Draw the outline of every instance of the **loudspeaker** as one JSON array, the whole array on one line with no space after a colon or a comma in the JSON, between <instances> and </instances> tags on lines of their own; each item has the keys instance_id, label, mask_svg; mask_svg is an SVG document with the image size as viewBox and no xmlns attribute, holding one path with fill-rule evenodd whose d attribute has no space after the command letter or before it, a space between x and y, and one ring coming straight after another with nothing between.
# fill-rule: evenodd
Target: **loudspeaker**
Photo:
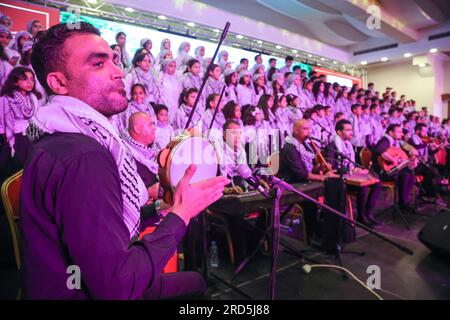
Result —
<instances>
[{"instance_id":1,"label":"loudspeaker","mask_svg":"<svg viewBox=\"0 0 450 320\"><path fill-rule=\"evenodd\" d=\"M444 209L437 215L430 220L421 230L418 235L419 240L432 251L432 252L441 257L450 260L450 209Z\"/></svg>"}]
</instances>

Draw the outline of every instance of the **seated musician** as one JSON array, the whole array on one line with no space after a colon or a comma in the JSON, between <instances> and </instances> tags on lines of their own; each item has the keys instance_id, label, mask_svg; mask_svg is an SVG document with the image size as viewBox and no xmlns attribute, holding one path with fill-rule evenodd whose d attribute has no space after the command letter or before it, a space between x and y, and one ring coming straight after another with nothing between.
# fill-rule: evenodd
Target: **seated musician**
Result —
<instances>
[{"instance_id":1,"label":"seated musician","mask_svg":"<svg viewBox=\"0 0 450 320\"><path fill-rule=\"evenodd\" d=\"M335 127L336 134L333 139L333 140L327 148L328 152L328 157L334 169L342 170L342 174L369 175L368 170L363 169L356 167L352 161L355 162L355 154L351 141L353 133L352 124L347 120L340 120ZM357 220L363 224L369 227L380 224L375 218L372 213L381 190L381 183L376 183L371 186L358 187L351 185L347 185L347 190L357 191L357 209L358 215ZM338 151L345 157L349 158L351 161L348 160L344 158L342 162L342 166L341 168L338 154L336 151Z\"/></svg>"},{"instance_id":2,"label":"seated musician","mask_svg":"<svg viewBox=\"0 0 450 320\"><path fill-rule=\"evenodd\" d=\"M409 142L417 151L420 161L414 170L414 174L423 176L423 181L421 191L423 200L432 203L440 202L443 204L440 199L435 199L438 195L436 185L436 179L438 175L437 169L426 163L429 161L429 156L434 155L441 147L433 143L427 143L423 140L427 138L427 125L420 123L414 127L414 133L409 141Z\"/></svg>"},{"instance_id":3,"label":"seated musician","mask_svg":"<svg viewBox=\"0 0 450 320\"><path fill-rule=\"evenodd\" d=\"M223 126L223 139L214 142L219 161L219 167L220 175L228 177L231 182L225 189L224 194L243 194L248 190L248 186L241 175L243 171L251 172L246 160L247 158L245 150L242 144L243 139L241 136L242 132L242 128L240 123L232 119L228 119ZM230 230L231 237L235 246L235 263L238 264L243 261L254 248L259 241L258 235L255 232L254 228L249 229L249 225L244 222L243 216L237 214L225 216ZM260 229L264 229L264 215L260 215L255 225Z\"/></svg>"},{"instance_id":4,"label":"seated musician","mask_svg":"<svg viewBox=\"0 0 450 320\"><path fill-rule=\"evenodd\" d=\"M309 138L311 131L311 121L304 119L299 119L294 122L293 134L285 139L285 144L281 150L280 159L280 164L279 177L290 183L295 183L311 181L323 181L327 177L336 176L330 171L325 174L312 173L319 169L314 167L314 160L316 156L313 149ZM312 234L316 233L317 229L317 207L313 204L306 201L301 204L305 214L306 227L309 240Z\"/></svg>"},{"instance_id":5,"label":"seated musician","mask_svg":"<svg viewBox=\"0 0 450 320\"><path fill-rule=\"evenodd\" d=\"M373 148L373 158L372 156L373 169L378 173L381 180L386 181L395 181L398 195L398 205L400 210L408 211L412 209L409 199L408 200L414 186L414 176L410 168L406 167L392 174L388 174L380 165L379 158L389 164L400 164L401 159L396 158L386 151L391 147L395 147L400 148L400 140L402 139L403 133L401 126L398 124L390 124L387 129L385 134Z\"/></svg>"},{"instance_id":6,"label":"seated musician","mask_svg":"<svg viewBox=\"0 0 450 320\"><path fill-rule=\"evenodd\" d=\"M30 122L29 131L34 140L22 177L20 206L23 292L26 299L147 299L183 297L204 294L205 285L201 275L196 273L181 273L161 274L164 267L175 251L191 220L222 195L223 187L228 181L221 176L197 183L189 184L197 168L191 165L175 190L172 210L152 233L146 235L138 242L132 240L138 235L142 208L148 198L147 190L137 172L135 162L109 120L114 115L123 112L128 104L123 82L124 74L114 63L114 53L95 27L82 21L77 28L70 28L68 24L57 24L47 30L33 48L32 64L38 78L52 99L45 107L40 108Z\"/></svg>"},{"instance_id":7,"label":"seated musician","mask_svg":"<svg viewBox=\"0 0 450 320\"><path fill-rule=\"evenodd\" d=\"M154 145L155 137L155 120L148 113L142 112L137 112L130 115L128 126L128 132L122 136L123 140L126 144L131 152L136 162L138 173L149 191L149 196L156 201L158 190L158 165L156 160L157 150Z\"/></svg>"},{"instance_id":8,"label":"seated musician","mask_svg":"<svg viewBox=\"0 0 450 320\"><path fill-rule=\"evenodd\" d=\"M129 117L128 124L128 131L122 134L122 139L127 146L136 162L137 173L141 178L148 192L149 198L148 204L152 203L152 206L146 206L147 210L142 213L147 219L143 220L141 227L143 229L150 226L156 225L164 217L169 213L170 206L162 200L158 200L160 187L158 175L158 164L156 159L158 152L155 142L155 132L156 130L155 121L147 112L135 112Z\"/></svg>"},{"instance_id":9,"label":"seated musician","mask_svg":"<svg viewBox=\"0 0 450 320\"><path fill-rule=\"evenodd\" d=\"M326 177L334 175L331 171L325 175L319 174L320 168L314 166L314 160L316 155L309 139L311 131L311 121L304 119L299 119L294 122L293 135L286 138L286 142L281 151L279 176L290 183L294 183L310 181L323 181Z\"/></svg>"},{"instance_id":10,"label":"seated musician","mask_svg":"<svg viewBox=\"0 0 450 320\"><path fill-rule=\"evenodd\" d=\"M239 173L240 168L247 166L247 158L245 150L242 143L242 128L239 122L232 119L228 119L223 126L223 139L219 139L214 142L216 151L219 159L219 168L221 176L228 176L231 181L229 188L233 188L236 193L243 193L246 189L247 185ZM231 193L231 189L226 190ZM252 170L249 167L248 170Z\"/></svg>"}]
</instances>

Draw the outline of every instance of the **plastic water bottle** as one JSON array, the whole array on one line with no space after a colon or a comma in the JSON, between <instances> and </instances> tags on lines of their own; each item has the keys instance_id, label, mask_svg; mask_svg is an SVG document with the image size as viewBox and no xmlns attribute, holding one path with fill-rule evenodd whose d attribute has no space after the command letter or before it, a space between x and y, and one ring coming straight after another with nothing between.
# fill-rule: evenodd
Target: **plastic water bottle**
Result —
<instances>
[{"instance_id":1,"label":"plastic water bottle","mask_svg":"<svg viewBox=\"0 0 450 320\"><path fill-rule=\"evenodd\" d=\"M210 253L210 261L211 267L216 268L219 266L218 252L218 248L216 242L214 241L211 242Z\"/></svg>"}]
</instances>

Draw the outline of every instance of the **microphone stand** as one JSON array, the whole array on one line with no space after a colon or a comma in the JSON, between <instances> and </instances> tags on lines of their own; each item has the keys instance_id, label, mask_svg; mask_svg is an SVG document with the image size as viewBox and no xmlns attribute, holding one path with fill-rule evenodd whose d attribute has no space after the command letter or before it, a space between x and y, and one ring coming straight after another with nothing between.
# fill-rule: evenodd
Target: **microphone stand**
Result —
<instances>
[{"instance_id":1,"label":"microphone stand","mask_svg":"<svg viewBox=\"0 0 450 320\"><path fill-rule=\"evenodd\" d=\"M329 206L321 203L317 200L298 190L290 184L274 176L270 176L276 194L273 212L273 242L272 259L270 279L270 298L275 300L276 272L276 267L278 256L278 252L280 240L280 214L279 216L280 208L280 202L283 192L288 191L292 192L305 199L328 211L344 220L344 222L351 225L355 225L363 229L379 238L395 247L405 253L411 255L415 254L412 250L405 246L392 240L368 227L348 217L344 214Z\"/></svg>"},{"instance_id":2,"label":"microphone stand","mask_svg":"<svg viewBox=\"0 0 450 320\"><path fill-rule=\"evenodd\" d=\"M207 80L209 76L209 72L211 67L214 63L214 61L218 53L218 51L224 40L228 32L230 26L230 22L227 22L221 35L220 40L208 67L205 72L203 80L198 92L198 94L187 121L184 130L188 129L198 104L201 98L201 96Z\"/></svg>"},{"instance_id":3,"label":"microphone stand","mask_svg":"<svg viewBox=\"0 0 450 320\"><path fill-rule=\"evenodd\" d=\"M346 215L327 205L321 203L317 200L298 190L290 184L272 175L271 178L273 185L282 189L288 191L295 193L301 197L307 200L312 202L318 206L323 208L331 212L336 215L342 219L347 223L354 224L360 228L363 229L381 239L395 247L405 253L412 255L415 253L407 247L392 240L380 233L364 225L359 222L347 217Z\"/></svg>"},{"instance_id":4,"label":"microphone stand","mask_svg":"<svg viewBox=\"0 0 450 320\"><path fill-rule=\"evenodd\" d=\"M225 84L222 88L217 105L214 111L211 122L208 128L208 131L207 136L209 140L210 132L211 130L218 112L220 104L224 94L226 87L226 85Z\"/></svg>"},{"instance_id":5,"label":"microphone stand","mask_svg":"<svg viewBox=\"0 0 450 320\"><path fill-rule=\"evenodd\" d=\"M200 216L200 223L202 231L202 243L203 258L202 256L203 264L202 269L205 280L210 279L209 275L244 296L248 299L251 299L251 297L240 289L229 282L226 281L212 272L208 272L208 261L207 240L206 223L207 225L206 216L206 212L204 212L198 216ZM189 128L190 123L194 114L209 75L208 76L208 72L206 72L201 86L198 93L196 100L193 107L191 111L187 122L185 126L185 130ZM227 22L222 33L220 40L209 65L207 69L208 71L213 64L218 52L218 51L226 36L231 22ZM218 109L218 105L214 113L216 114ZM224 90L223 88L221 95L222 97ZM213 121L210 126L211 127ZM213 119L214 122L214 116Z\"/></svg>"},{"instance_id":6,"label":"microphone stand","mask_svg":"<svg viewBox=\"0 0 450 320\"><path fill-rule=\"evenodd\" d=\"M372 170L374 169L366 168L368 169L365 168L361 165L357 163L349 157L332 146L331 142L330 144L327 145L327 149L328 148L334 152L335 152L338 157L338 159L341 159L342 161L340 161L340 168L342 171L343 167L343 161L345 160L352 164L356 167L364 170L368 170L371 175L378 179L379 178L379 174L374 171Z\"/></svg>"}]
</instances>

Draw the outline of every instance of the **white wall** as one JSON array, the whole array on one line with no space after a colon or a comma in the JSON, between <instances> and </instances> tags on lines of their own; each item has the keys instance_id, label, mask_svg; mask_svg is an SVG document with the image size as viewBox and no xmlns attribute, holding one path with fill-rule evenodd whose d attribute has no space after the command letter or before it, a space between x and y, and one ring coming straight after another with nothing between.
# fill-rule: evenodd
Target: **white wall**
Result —
<instances>
[{"instance_id":1,"label":"white wall","mask_svg":"<svg viewBox=\"0 0 450 320\"><path fill-rule=\"evenodd\" d=\"M403 94L405 94L407 99L412 99L416 101L416 108L419 109L423 106L427 106L432 114L434 110L435 84L435 76L420 76L418 67L412 65L411 60L409 60L404 62L395 64L390 64L377 67L371 67L367 69L367 81L375 84L376 91L380 91L380 95L384 92L386 87L392 87L397 93L397 99ZM438 115L436 116L441 116L440 111Z\"/></svg>"},{"instance_id":2,"label":"white wall","mask_svg":"<svg viewBox=\"0 0 450 320\"><path fill-rule=\"evenodd\" d=\"M443 94L450 94L450 60L445 62L444 61L443 68L444 72L443 77ZM449 117L450 115L449 113L448 115L448 106L450 101L444 101L442 106L443 112L443 117Z\"/></svg>"}]
</instances>

